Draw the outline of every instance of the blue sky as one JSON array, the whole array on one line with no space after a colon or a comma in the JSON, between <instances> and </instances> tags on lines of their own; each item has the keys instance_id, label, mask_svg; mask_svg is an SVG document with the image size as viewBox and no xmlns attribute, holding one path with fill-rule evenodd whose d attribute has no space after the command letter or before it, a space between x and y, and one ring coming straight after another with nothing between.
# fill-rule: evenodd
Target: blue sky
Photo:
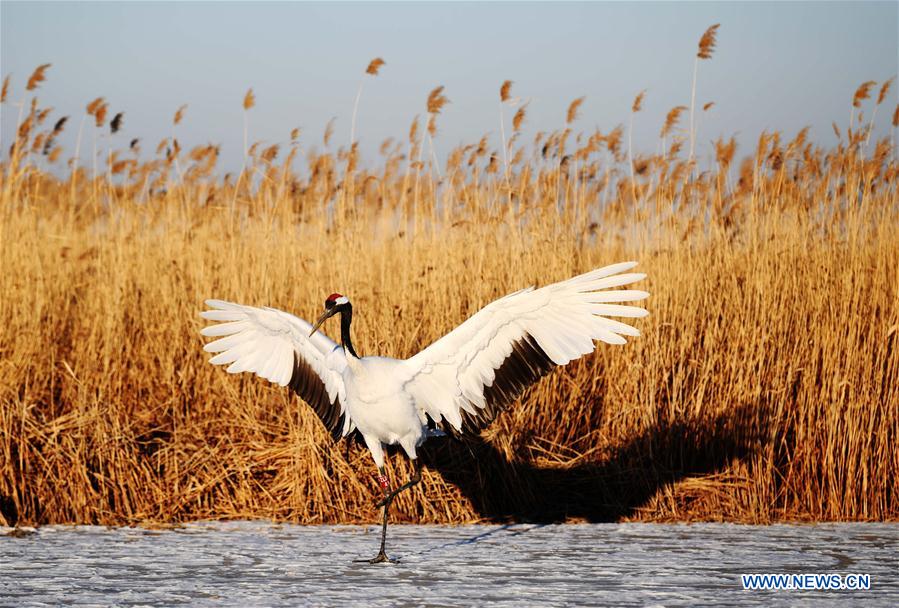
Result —
<instances>
[{"instance_id":1,"label":"blue sky","mask_svg":"<svg viewBox=\"0 0 899 608\"><path fill-rule=\"evenodd\" d=\"M832 145L831 120L846 128L853 90L865 80L883 81L898 73L899 2L872 2L366 3L160 2L62 3L0 2L0 72L12 76L11 101L21 101L27 76L40 63L53 63L38 93L42 104L72 117L62 142L70 154L86 103L101 94L110 102L110 113L126 112L121 143L141 136L145 156L172 130L171 119L179 105L189 104L185 119L174 131L184 147L211 142L222 144L225 167L239 167L243 136L242 94L252 86L258 101L249 116L250 139L283 144L294 126L302 127L305 147L319 146L327 121L336 116L333 145L348 142L354 96L368 60L381 55L387 62L377 78L367 78L358 116L357 135L367 162L375 163L377 146L388 136L404 138L415 114L424 114L427 93L442 84L451 102L440 117L437 147L441 160L455 143L475 141L488 132L499 142L499 85L507 78L515 82L511 93L529 101L526 136L564 126L565 110L572 99L586 95L577 128L607 131L628 120L634 95L647 88L646 102L635 124L635 149L654 151L663 117L672 106L688 103L697 40L711 23L721 22L714 58L700 63L697 103L716 102L714 109L701 116L699 142L737 133L742 145L736 154L747 154L762 129L779 129L790 135L810 124L813 140ZM5 151L15 127L17 109L6 103L2 118L2 144ZM878 114L879 132L886 135L899 88L895 87Z\"/></svg>"}]
</instances>

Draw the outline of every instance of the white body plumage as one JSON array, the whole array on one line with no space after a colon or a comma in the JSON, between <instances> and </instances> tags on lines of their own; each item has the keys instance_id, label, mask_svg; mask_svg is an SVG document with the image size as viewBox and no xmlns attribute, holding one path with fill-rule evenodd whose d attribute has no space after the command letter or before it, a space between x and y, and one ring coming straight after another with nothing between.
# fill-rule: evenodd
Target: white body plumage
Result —
<instances>
[{"instance_id":1,"label":"white body plumage","mask_svg":"<svg viewBox=\"0 0 899 608\"><path fill-rule=\"evenodd\" d=\"M344 382L347 387L347 414L352 423L360 432L378 468L382 468L384 460L383 445L400 445L411 459L417 458L416 449L426 436L426 420L415 406L413 399L405 388L409 375L403 361L384 357L364 357L359 360L349 355L343 375Z\"/></svg>"}]
</instances>

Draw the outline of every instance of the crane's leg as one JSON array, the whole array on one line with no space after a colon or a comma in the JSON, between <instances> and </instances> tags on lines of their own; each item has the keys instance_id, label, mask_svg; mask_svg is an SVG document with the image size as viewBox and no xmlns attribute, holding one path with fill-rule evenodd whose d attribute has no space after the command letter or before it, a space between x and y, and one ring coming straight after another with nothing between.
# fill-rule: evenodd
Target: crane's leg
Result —
<instances>
[{"instance_id":1,"label":"crane's leg","mask_svg":"<svg viewBox=\"0 0 899 608\"><path fill-rule=\"evenodd\" d=\"M387 493L377 506L383 506L383 516L381 542L380 547L379 554L369 562L373 564L390 561L385 551L386 536L388 521L388 510L394 498L402 492L412 487L421 481L421 460L415 459L415 472L410 480L396 489Z\"/></svg>"}]
</instances>

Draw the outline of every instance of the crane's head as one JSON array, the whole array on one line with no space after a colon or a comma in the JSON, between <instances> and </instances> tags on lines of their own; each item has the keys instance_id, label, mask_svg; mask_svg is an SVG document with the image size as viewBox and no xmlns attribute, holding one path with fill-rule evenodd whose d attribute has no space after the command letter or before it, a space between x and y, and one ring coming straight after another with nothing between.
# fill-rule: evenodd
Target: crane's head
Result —
<instances>
[{"instance_id":1,"label":"crane's head","mask_svg":"<svg viewBox=\"0 0 899 608\"><path fill-rule=\"evenodd\" d=\"M313 326L310 336L314 334L323 323L326 320L332 316L349 308L350 302L348 298L338 293L332 293L325 301L324 306L324 310Z\"/></svg>"}]
</instances>

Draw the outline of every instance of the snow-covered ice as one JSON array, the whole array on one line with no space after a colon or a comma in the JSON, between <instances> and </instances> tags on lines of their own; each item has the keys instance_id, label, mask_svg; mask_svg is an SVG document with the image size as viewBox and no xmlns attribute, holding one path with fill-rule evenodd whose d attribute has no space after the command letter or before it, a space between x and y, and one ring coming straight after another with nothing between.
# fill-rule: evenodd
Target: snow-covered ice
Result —
<instances>
[{"instance_id":1,"label":"snow-covered ice","mask_svg":"<svg viewBox=\"0 0 899 608\"><path fill-rule=\"evenodd\" d=\"M353 561L375 556L379 540L377 527L288 525L263 522L203 522L167 530L86 526L45 526L28 535L8 535L9 529L0 531L0 605L247 606L343 605L512 606L630 605L637 606L707 605L806 606L836 605L899 606L899 526L892 524L839 524L750 526L723 524L615 524L431 526L393 525L388 532L388 553L400 563L371 565ZM869 591L743 591L740 573L869 573L872 587Z\"/></svg>"}]
</instances>

